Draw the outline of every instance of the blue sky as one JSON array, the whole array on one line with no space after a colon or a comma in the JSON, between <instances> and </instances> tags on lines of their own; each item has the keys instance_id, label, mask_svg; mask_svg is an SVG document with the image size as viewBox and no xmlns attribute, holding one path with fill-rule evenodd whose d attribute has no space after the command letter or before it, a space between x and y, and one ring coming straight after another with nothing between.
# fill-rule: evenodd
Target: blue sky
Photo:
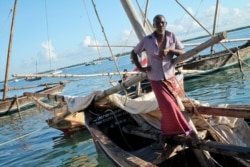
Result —
<instances>
[{"instance_id":1,"label":"blue sky","mask_svg":"<svg viewBox=\"0 0 250 167\"><path fill-rule=\"evenodd\" d=\"M94 0L97 12L102 24L102 28L99 23L91 0L18 0L12 50L11 61L10 74L28 74L36 72L36 61L38 72L40 72L81 63L102 57L107 57L112 55L107 48L100 48L99 53L95 47L87 47L96 43L106 45L107 43L103 33L103 29L110 45L135 45L138 41L132 30L132 27L119 0ZM198 26L185 12L177 3L175 0L151 0L149 4L148 15L150 22L156 14L164 14L168 22L167 29L176 33L182 40L201 35L208 34ZM250 18L248 15L250 12L250 2L243 0L220 0L220 7L217 30L220 31L245 26L249 26ZM0 70L2 71L0 75L0 81L4 81L4 75L12 15L9 11L13 8L14 0L0 0ZM214 10L216 2L215 0L180 0L179 2L188 10L212 33L212 27L214 14ZM112 53L115 54L133 49L132 48L112 48ZM144 11L146 0L137 0ZM137 9L137 5L135 0L132 1Z\"/></svg>"}]
</instances>

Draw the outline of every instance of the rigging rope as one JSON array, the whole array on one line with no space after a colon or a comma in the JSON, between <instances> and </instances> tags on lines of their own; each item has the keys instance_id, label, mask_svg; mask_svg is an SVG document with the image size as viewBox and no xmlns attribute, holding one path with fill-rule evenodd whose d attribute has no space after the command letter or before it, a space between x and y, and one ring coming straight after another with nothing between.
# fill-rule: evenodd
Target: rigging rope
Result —
<instances>
[{"instance_id":1,"label":"rigging rope","mask_svg":"<svg viewBox=\"0 0 250 167\"><path fill-rule=\"evenodd\" d=\"M146 30L148 33L152 33L154 30L154 29L151 23L148 21L147 14L149 1L147 0L146 3L145 12L142 11L144 10L142 10L140 5L138 1L139 0L136 0L137 5L139 9L141 15L143 19L143 25Z\"/></svg>"},{"instance_id":2,"label":"rigging rope","mask_svg":"<svg viewBox=\"0 0 250 167\"><path fill-rule=\"evenodd\" d=\"M47 34L48 42L47 40L48 50L50 65L50 71L52 69L51 62L51 58L50 51L51 53L50 48L50 42L49 44L50 40L49 32L48 23L47 8L47 1L45 0L45 6L46 20L46 26Z\"/></svg>"},{"instance_id":3,"label":"rigging rope","mask_svg":"<svg viewBox=\"0 0 250 167\"><path fill-rule=\"evenodd\" d=\"M100 58L101 58L100 49L97 42L94 31L93 30L93 26L92 26L88 11L86 5L85 1L83 0L82 0L84 5L84 6L87 16L91 31L94 38L94 40L97 50L99 57Z\"/></svg>"},{"instance_id":4,"label":"rigging rope","mask_svg":"<svg viewBox=\"0 0 250 167\"><path fill-rule=\"evenodd\" d=\"M5 23L7 22L10 17L10 20L13 12L13 8L11 8L7 17L4 21L5 22L4 24L0 24L2 25L0 29L0 36L2 34L1 31L3 28L4 27L8 25L6 24Z\"/></svg>"},{"instance_id":5,"label":"rigging rope","mask_svg":"<svg viewBox=\"0 0 250 167\"><path fill-rule=\"evenodd\" d=\"M0 146L5 145L9 143L20 139L28 136L32 134L42 130L46 128L47 128L49 127L44 127L39 129L38 129L34 131L21 136L11 140L4 142L0 143Z\"/></svg>"},{"instance_id":6,"label":"rigging rope","mask_svg":"<svg viewBox=\"0 0 250 167\"><path fill-rule=\"evenodd\" d=\"M202 0L201 0L199 6L196 11L194 15L196 17L199 11L199 9L202 3ZM186 35L184 36L186 36L190 33L191 29L191 26L188 26L188 30L186 31ZM184 14L183 17L184 19Z\"/></svg>"},{"instance_id":7,"label":"rigging rope","mask_svg":"<svg viewBox=\"0 0 250 167\"><path fill-rule=\"evenodd\" d=\"M108 46L110 52L112 57L115 64L115 65L117 72L120 72L116 59L116 58L113 53L108 40L106 34L104 30L104 28L101 21L97 11L96 8L96 4L95 6L94 0L92 0L92 4L94 8L96 15L102 30L104 36ZM119 76L120 76L120 79L122 79L121 73Z\"/></svg>"}]
</instances>

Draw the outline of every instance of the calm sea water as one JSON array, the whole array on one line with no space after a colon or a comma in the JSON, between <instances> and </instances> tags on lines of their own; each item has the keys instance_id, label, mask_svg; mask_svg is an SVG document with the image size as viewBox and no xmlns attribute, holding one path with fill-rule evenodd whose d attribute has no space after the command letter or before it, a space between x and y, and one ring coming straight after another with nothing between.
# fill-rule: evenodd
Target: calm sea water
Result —
<instances>
[{"instance_id":1,"label":"calm sea water","mask_svg":"<svg viewBox=\"0 0 250 167\"><path fill-rule=\"evenodd\" d=\"M18 113L8 116L0 117L0 166L7 166L11 167L22 166L39 166L43 167L54 166L58 167L65 166L111 166L104 156L97 153L90 135L87 131L81 131L71 134L66 135L59 131L51 128L46 124L45 120L53 116L47 111L43 111L38 108L33 108L21 112L20 117ZM242 71L237 67L232 68L197 78L185 81L185 89L188 97L213 104L227 103L234 104L250 104L250 67L243 66ZM103 77L87 77L83 79L78 78L73 81L69 82L62 92L63 95L71 95L82 96L87 95L94 90L103 90L111 87L110 80L119 80L121 76L105 76ZM80 66L64 69L62 73L81 74L87 74L117 71L113 61L103 61L101 64L88 66ZM59 80L47 78L30 83L20 79L19 82L10 82L10 87L39 84L46 82L55 82ZM134 68L130 63L129 56L125 56L118 59L119 70L128 69ZM229 38L250 37L249 29L239 31L229 34ZM16 91L8 94L10 96L17 94L22 94L23 91L34 91L34 88L29 90ZM1 89L3 84L0 84Z\"/></svg>"}]
</instances>

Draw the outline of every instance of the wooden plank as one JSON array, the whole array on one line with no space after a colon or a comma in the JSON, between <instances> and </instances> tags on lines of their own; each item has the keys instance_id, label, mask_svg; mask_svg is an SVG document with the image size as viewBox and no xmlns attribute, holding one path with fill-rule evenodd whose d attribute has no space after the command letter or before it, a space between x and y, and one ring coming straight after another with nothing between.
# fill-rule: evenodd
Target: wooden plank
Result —
<instances>
[{"instance_id":1,"label":"wooden plank","mask_svg":"<svg viewBox=\"0 0 250 167\"><path fill-rule=\"evenodd\" d=\"M48 98L49 100L60 101L65 101L64 98L65 97L61 95L57 95L42 93L38 93L24 92L24 94L23 92L24 96L29 96L27 97L33 96L37 98Z\"/></svg>"},{"instance_id":2,"label":"wooden plank","mask_svg":"<svg viewBox=\"0 0 250 167\"><path fill-rule=\"evenodd\" d=\"M49 82L51 83L46 83L34 85L29 86L15 87L8 87L8 89L6 90L11 91L15 90L28 89L38 87L42 87L43 86L47 87L47 86L60 84L60 82ZM68 81L63 81L63 83L66 83L70 81ZM4 91L4 89L0 89L0 92Z\"/></svg>"},{"instance_id":3,"label":"wooden plank","mask_svg":"<svg viewBox=\"0 0 250 167\"><path fill-rule=\"evenodd\" d=\"M202 106L189 104L185 104L185 108L191 113L195 113L195 111L198 111L200 115L201 114L210 115L221 116L234 117L241 118L245 118L249 119L250 117L250 106L248 105L243 105L245 106L239 105L227 105L219 107L220 106Z\"/></svg>"},{"instance_id":4,"label":"wooden plank","mask_svg":"<svg viewBox=\"0 0 250 167\"><path fill-rule=\"evenodd\" d=\"M129 72L129 71L125 72L107 72L92 74L12 74L12 77L18 78L22 78L25 77L25 78L29 77L33 77L50 78L78 78L91 77L108 76L116 75L131 74L138 74L138 72L134 71Z\"/></svg>"},{"instance_id":5,"label":"wooden plank","mask_svg":"<svg viewBox=\"0 0 250 167\"><path fill-rule=\"evenodd\" d=\"M176 58L173 62L175 65L182 62L182 61L186 60L201 51L211 46L216 43L217 43L223 39L225 39L227 37L227 33L226 32L222 32L224 33L221 33L216 36L214 36L210 39L194 48L194 49L191 50L186 52L186 53L181 55Z\"/></svg>"},{"instance_id":6,"label":"wooden plank","mask_svg":"<svg viewBox=\"0 0 250 167\"><path fill-rule=\"evenodd\" d=\"M225 144L212 141L206 140L204 141L203 141L197 145L197 148L220 154L228 156L237 157L239 157L245 159L250 159L250 147L236 146L238 145Z\"/></svg>"},{"instance_id":7,"label":"wooden plank","mask_svg":"<svg viewBox=\"0 0 250 167\"><path fill-rule=\"evenodd\" d=\"M183 144L188 146L189 147L197 149L205 150L211 152L227 156L236 157L238 157L244 159L250 159L250 147L246 147L229 144L226 144L213 141L209 140L202 140L198 143L193 143L191 138L189 137L183 136L179 135L181 136L176 136L170 139L171 140L179 144Z\"/></svg>"}]
</instances>

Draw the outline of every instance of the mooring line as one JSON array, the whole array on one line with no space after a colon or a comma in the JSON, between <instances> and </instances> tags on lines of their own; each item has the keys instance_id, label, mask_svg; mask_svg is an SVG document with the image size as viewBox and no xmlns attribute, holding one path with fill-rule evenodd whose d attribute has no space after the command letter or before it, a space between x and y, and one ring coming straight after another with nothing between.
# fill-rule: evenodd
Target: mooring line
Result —
<instances>
[{"instance_id":1,"label":"mooring line","mask_svg":"<svg viewBox=\"0 0 250 167\"><path fill-rule=\"evenodd\" d=\"M45 128L41 128L39 129L38 129L32 132L27 134L14 139L1 143L0 146L4 145L9 143L20 139L32 134L41 130Z\"/></svg>"}]
</instances>

